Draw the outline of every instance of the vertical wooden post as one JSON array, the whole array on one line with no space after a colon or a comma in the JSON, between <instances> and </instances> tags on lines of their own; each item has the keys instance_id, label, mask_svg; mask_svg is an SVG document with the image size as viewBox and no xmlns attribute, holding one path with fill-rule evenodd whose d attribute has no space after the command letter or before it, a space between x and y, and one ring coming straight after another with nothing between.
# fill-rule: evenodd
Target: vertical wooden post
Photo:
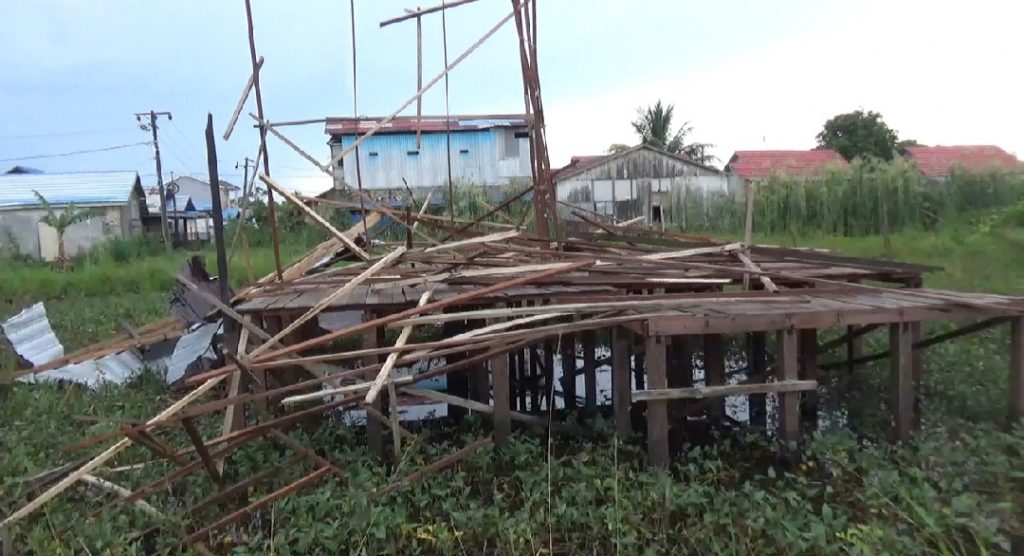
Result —
<instances>
[{"instance_id":1,"label":"vertical wooden post","mask_svg":"<svg viewBox=\"0 0 1024 556\"><path fill-rule=\"evenodd\" d=\"M667 400L649 400L647 404L647 445L649 464L656 468L668 468L670 456L669 454ZM666 370L667 362L667 347L665 338L658 336L647 337L646 346L647 383L650 389L664 389L668 387Z\"/></svg>"},{"instance_id":2,"label":"vertical wooden post","mask_svg":"<svg viewBox=\"0 0 1024 556\"><path fill-rule=\"evenodd\" d=\"M818 380L817 351L817 329L804 329L799 331L799 378L803 380ZM801 393L800 412L803 429L810 431L817 430L819 397L817 390Z\"/></svg>"},{"instance_id":3,"label":"vertical wooden post","mask_svg":"<svg viewBox=\"0 0 1024 556\"><path fill-rule=\"evenodd\" d=\"M903 442L909 440L910 433L913 426L913 409L914 399L913 376L912 339L910 323L903 322L890 324L890 356L892 383L891 392L893 419L894 426L893 431L895 440Z\"/></svg>"},{"instance_id":4,"label":"vertical wooden post","mask_svg":"<svg viewBox=\"0 0 1024 556\"><path fill-rule=\"evenodd\" d=\"M597 405L596 352L595 332L592 329L581 332L581 341L583 353L583 367L585 395L585 412L588 416L596 413Z\"/></svg>"},{"instance_id":5,"label":"vertical wooden post","mask_svg":"<svg viewBox=\"0 0 1024 556\"><path fill-rule=\"evenodd\" d=\"M527 350L521 349L514 353L514 359L515 367L514 371L517 379L517 385L518 403L519 411L524 412L528 412L527 398L528 384L527 386L528 378L526 375L526 356Z\"/></svg>"},{"instance_id":6,"label":"vertical wooden post","mask_svg":"<svg viewBox=\"0 0 1024 556\"><path fill-rule=\"evenodd\" d=\"M630 407L631 403L630 352L631 331L621 326L612 329L612 399L616 433L620 439L628 437L631 433Z\"/></svg>"},{"instance_id":7,"label":"vertical wooden post","mask_svg":"<svg viewBox=\"0 0 1024 556\"><path fill-rule=\"evenodd\" d=\"M501 354L494 357L490 360L491 379L493 390L494 416L494 437L495 445L500 448L507 446L511 432L511 419L509 385L509 358L507 354Z\"/></svg>"},{"instance_id":8,"label":"vertical wooden post","mask_svg":"<svg viewBox=\"0 0 1024 556\"><path fill-rule=\"evenodd\" d=\"M470 397L470 390L468 370L460 370L448 374L446 378L448 393L455 396L466 398ZM462 333L466 330L465 321L453 321L442 324L442 336L449 337ZM458 423L469 413L464 407L448 404L447 410L449 418ZM451 363L463 360L466 356L464 352L457 352L446 356L446 362Z\"/></svg>"},{"instance_id":9,"label":"vertical wooden post","mask_svg":"<svg viewBox=\"0 0 1024 556\"><path fill-rule=\"evenodd\" d=\"M852 361L862 356L863 354L863 336L859 336L849 338L846 343L846 352L848 364L848 371L851 375L854 371L854 366ZM854 325L847 326L847 335L851 335L855 333L858 327Z\"/></svg>"},{"instance_id":10,"label":"vertical wooden post","mask_svg":"<svg viewBox=\"0 0 1024 556\"><path fill-rule=\"evenodd\" d=\"M538 366L540 358L536 345L530 345L527 350L528 352L528 380L530 395L530 411L539 411L540 407L540 392L541 388L540 381L540 372Z\"/></svg>"},{"instance_id":11,"label":"vertical wooden post","mask_svg":"<svg viewBox=\"0 0 1024 556\"><path fill-rule=\"evenodd\" d=\"M543 345L543 363L545 380L544 381L545 389L543 396L547 401L547 405L550 409L556 407L554 391L553 389L554 383L554 358L555 344L551 339L547 339Z\"/></svg>"},{"instance_id":12,"label":"vertical wooden post","mask_svg":"<svg viewBox=\"0 0 1024 556\"><path fill-rule=\"evenodd\" d=\"M748 369L748 375L753 376L763 375L767 369L767 338L765 332L753 332L749 334ZM765 394L750 394L748 398L748 411L749 423L751 427L765 429L767 425L767 399Z\"/></svg>"},{"instance_id":13,"label":"vertical wooden post","mask_svg":"<svg viewBox=\"0 0 1024 556\"><path fill-rule=\"evenodd\" d=\"M561 368L562 376L561 380L563 395L564 406L567 412L574 410L576 406L576 370L575 335L571 333L562 334L560 341L560 348Z\"/></svg>"},{"instance_id":14,"label":"vertical wooden post","mask_svg":"<svg viewBox=\"0 0 1024 556\"><path fill-rule=\"evenodd\" d=\"M1011 319L1010 389L1010 412L1011 424L1024 420L1024 317L1018 317Z\"/></svg>"},{"instance_id":15,"label":"vertical wooden post","mask_svg":"<svg viewBox=\"0 0 1024 556\"><path fill-rule=\"evenodd\" d=\"M924 370L923 361L923 351L918 349L914 349L911 356L912 360L912 381L914 390L913 413L913 418L914 428L919 428L921 421L921 386L923 379ZM923 336L922 326L922 322L911 322L910 326L911 344L913 345L921 341Z\"/></svg>"},{"instance_id":16,"label":"vertical wooden post","mask_svg":"<svg viewBox=\"0 0 1024 556\"><path fill-rule=\"evenodd\" d=\"M800 393L796 392L779 393L777 434L785 457L791 457L797 451L800 438L800 411L799 407ZM793 329L777 331L778 351L777 375L778 381L798 380L798 359L797 332Z\"/></svg>"},{"instance_id":17,"label":"vertical wooden post","mask_svg":"<svg viewBox=\"0 0 1024 556\"><path fill-rule=\"evenodd\" d=\"M723 335L717 334L705 334L703 338L703 351L705 382L706 386L726 385L726 373ZM711 401L708 411L709 419L720 424L725 418L725 397L717 397Z\"/></svg>"},{"instance_id":18,"label":"vertical wooden post","mask_svg":"<svg viewBox=\"0 0 1024 556\"><path fill-rule=\"evenodd\" d=\"M367 414L366 419L367 442L371 453L380 457L384 456L383 432L381 423ZM379 327L363 332L363 349L374 349L383 345L384 328ZM385 413L385 407L384 400L385 396L381 395L377 397L372 405L373 409ZM364 313L364 321L374 320L376 316L371 313ZM371 360L364 363L365 366L379 361L379 357L370 357ZM370 373L367 378L372 380L376 373Z\"/></svg>"},{"instance_id":19,"label":"vertical wooden post","mask_svg":"<svg viewBox=\"0 0 1024 556\"><path fill-rule=\"evenodd\" d=\"M667 367L667 379L669 388L685 388L694 386L693 369L693 339L688 335L671 336L668 340ZM683 414L688 400L670 400L669 405L670 418L675 419Z\"/></svg>"}]
</instances>

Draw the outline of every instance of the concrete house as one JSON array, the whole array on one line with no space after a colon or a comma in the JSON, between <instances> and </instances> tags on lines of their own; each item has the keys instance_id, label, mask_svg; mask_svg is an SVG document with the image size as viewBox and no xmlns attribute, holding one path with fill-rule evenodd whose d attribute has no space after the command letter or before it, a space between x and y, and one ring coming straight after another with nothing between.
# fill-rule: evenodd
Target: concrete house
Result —
<instances>
[{"instance_id":1,"label":"concrete house","mask_svg":"<svg viewBox=\"0 0 1024 556\"><path fill-rule=\"evenodd\" d=\"M189 197L196 211L209 213L213 209L210 183L190 176L179 176L164 185L169 199L176 194L178 198ZM238 195L240 191L238 187L224 180L220 180L220 188L221 206L225 209L231 206L233 201ZM156 200L159 201L159 195Z\"/></svg>"},{"instance_id":2,"label":"concrete house","mask_svg":"<svg viewBox=\"0 0 1024 556\"><path fill-rule=\"evenodd\" d=\"M710 193L725 193L727 189L726 177L715 168L699 164L684 156L669 153L648 145L639 145L621 152L607 155L573 157L570 164L556 171L553 175L561 217L567 220L580 219L572 214L572 207L578 207L581 213L595 213L622 221L642 217L647 224L677 220L684 206L695 196L702 197Z\"/></svg>"},{"instance_id":3,"label":"concrete house","mask_svg":"<svg viewBox=\"0 0 1024 556\"><path fill-rule=\"evenodd\" d=\"M819 177L830 167L848 167L849 163L836 151L829 149L812 149L810 150L788 150L736 151L729 160L724 169L729 185L729 191L738 197L743 197L747 183L756 183L765 181L775 175L801 179L814 179Z\"/></svg>"},{"instance_id":4,"label":"concrete house","mask_svg":"<svg viewBox=\"0 0 1024 556\"><path fill-rule=\"evenodd\" d=\"M971 145L969 146L909 146L902 149L901 153L906 159L915 164L924 177L938 181L946 181L953 171L957 169L974 172L999 171L1020 173L1024 171L1024 163L1001 148L993 145Z\"/></svg>"},{"instance_id":5,"label":"concrete house","mask_svg":"<svg viewBox=\"0 0 1024 556\"><path fill-rule=\"evenodd\" d=\"M417 122L417 117L397 117L359 146L358 169L355 152L349 153L334 166L335 180L355 187L361 179L362 188L383 199L399 191L404 192L407 185L414 190L440 189L447 192L449 155L451 160L451 177L454 184L469 184L485 186L502 186L532 182L528 133L526 115L500 115L470 116L424 116ZM327 119L325 131L328 136L332 159L378 123L382 118L359 118L337 117Z\"/></svg>"},{"instance_id":6,"label":"concrete house","mask_svg":"<svg viewBox=\"0 0 1024 556\"><path fill-rule=\"evenodd\" d=\"M47 213L32 191L38 191L55 210L62 210L72 201L78 208L91 208L101 214L97 217L70 227L65 236L65 245L68 255L73 255L87 250L110 238L124 238L142 232L142 218L147 214L146 201L139 177L136 172L84 172L80 173L11 173L0 175L0 243L12 244L20 253L45 260L52 260L56 257L58 245L56 231L40 221Z\"/></svg>"}]
</instances>

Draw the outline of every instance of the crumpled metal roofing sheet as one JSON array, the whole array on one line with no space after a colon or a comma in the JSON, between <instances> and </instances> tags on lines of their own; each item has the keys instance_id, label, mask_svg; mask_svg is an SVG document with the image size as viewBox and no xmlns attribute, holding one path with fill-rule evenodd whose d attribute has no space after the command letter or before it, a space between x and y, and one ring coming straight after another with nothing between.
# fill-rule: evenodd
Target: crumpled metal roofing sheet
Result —
<instances>
[{"instance_id":1,"label":"crumpled metal roofing sheet","mask_svg":"<svg viewBox=\"0 0 1024 556\"><path fill-rule=\"evenodd\" d=\"M44 304L40 301L20 312L6 321L0 324L4 334L19 355L34 365L40 365L64 356L64 348L54 332L48 320Z\"/></svg>"},{"instance_id":2,"label":"crumpled metal roofing sheet","mask_svg":"<svg viewBox=\"0 0 1024 556\"><path fill-rule=\"evenodd\" d=\"M221 327L220 321L213 323L204 323L191 332L182 336L177 343L167 368L166 382L170 384L183 377L189 365L201 357L211 352L211 344L214 336Z\"/></svg>"},{"instance_id":3,"label":"crumpled metal roofing sheet","mask_svg":"<svg viewBox=\"0 0 1024 556\"><path fill-rule=\"evenodd\" d=\"M72 202L85 205L115 205L127 202L139 178L136 172L128 171L118 172L86 172L80 173L0 175L0 207L36 206L40 203L32 191L38 191L51 205L62 205Z\"/></svg>"},{"instance_id":4,"label":"crumpled metal roofing sheet","mask_svg":"<svg viewBox=\"0 0 1024 556\"><path fill-rule=\"evenodd\" d=\"M94 389L109 383L123 384L134 377L144 366L142 359L132 350L110 355L104 357L67 365L56 369L22 377L21 382L46 382L69 381L81 384Z\"/></svg>"}]
</instances>

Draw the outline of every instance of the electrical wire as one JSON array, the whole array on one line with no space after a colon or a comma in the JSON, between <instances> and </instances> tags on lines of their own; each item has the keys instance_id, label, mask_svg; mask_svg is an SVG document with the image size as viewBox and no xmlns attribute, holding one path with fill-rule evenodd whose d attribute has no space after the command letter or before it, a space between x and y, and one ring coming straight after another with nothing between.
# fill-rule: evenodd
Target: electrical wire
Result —
<instances>
[{"instance_id":1,"label":"electrical wire","mask_svg":"<svg viewBox=\"0 0 1024 556\"><path fill-rule=\"evenodd\" d=\"M0 162L11 162L37 159L54 158L102 152L128 148L133 147L146 145L147 146L153 143L149 141L145 141L135 143L112 146L103 148L83 150L69 152L37 155L0 159Z\"/></svg>"}]
</instances>

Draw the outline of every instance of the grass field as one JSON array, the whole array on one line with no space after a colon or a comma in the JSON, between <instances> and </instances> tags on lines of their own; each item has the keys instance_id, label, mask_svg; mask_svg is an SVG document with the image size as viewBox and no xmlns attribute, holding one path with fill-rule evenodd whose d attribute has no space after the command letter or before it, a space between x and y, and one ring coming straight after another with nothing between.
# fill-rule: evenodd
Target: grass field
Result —
<instances>
[{"instance_id":1,"label":"grass field","mask_svg":"<svg viewBox=\"0 0 1024 556\"><path fill-rule=\"evenodd\" d=\"M1024 429L1005 430L1008 338L1002 326L925 352L923 427L909 445L897 448L885 441L885 367L872 365L857 374L855 391L843 372L829 378L825 405L850 414L850 428L826 428L808 440L802 465L787 470L770 464L773 447L760 437L725 438L713 445L694 447L675 463L671 477L645 471L640 441L614 442L606 425L598 423L597 441L556 439L550 453L539 435L519 434L508 451L495 457L483 450L455 469L378 500L365 495L391 478L388 470L367 460L362 440L350 431L325 426L303 440L318 446L348 474L345 480L330 478L260 512L233 534L217 538L216 550L238 554L292 553L433 554L666 554L993 554L1008 551L1011 536L1021 535L1024 518ZM0 407L0 498L0 514L8 513L29 497L19 479L96 452L61 453L60 446L117 427L113 419L150 417L174 398L149 376L132 384L92 393L72 388L18 385ZM122 330L121 319L136 325L164 316L167 294L185 253L118 264L102 260L62 275L40 267L0 268L0 318L33 301L44 300L57 333L71 349ZM926 277L926 286L1024 293L1024 228L984 220L927 233L907 231L892 235L889 249L881 237L762 237L759 242L827 247L849 254L888 257L943 266L945 271ZM118 508L88 523L83 517L111 497L80 485L13 529L17 543L32 554L138 553L153 539L134 539L130 533L154 525L154 520L132 508ZM217 488L203 473L197 473L177 486L154 493L146 499L168 515L158 541L173 539L181 527L181 510ZM488 425L473 420L445 438L425 434L393 472L399 476L484 434ZM240 476L280 463L288 454L262 440L239 452L234 462ZM102 475L132 489L171 470L159 461L135 471ZM253 500L310 470L286 464L275 482L256 486L249 494ZM252 252L257 276L273 267L268 248ZM150 454L133 447L117 459L116 466L150 460ZM245 276L244 264L236 258L231 271L234 284ZM190 519L212 519L227 508L210 508ZM866 349L885 348L883 336L869 336ZM219 424L215 417L199 423L210 435ZM306 249L296 245L287 249L287 259ZM105 418L98 422L76 419L82 415Z\"/></svg>"}]
</instances>

